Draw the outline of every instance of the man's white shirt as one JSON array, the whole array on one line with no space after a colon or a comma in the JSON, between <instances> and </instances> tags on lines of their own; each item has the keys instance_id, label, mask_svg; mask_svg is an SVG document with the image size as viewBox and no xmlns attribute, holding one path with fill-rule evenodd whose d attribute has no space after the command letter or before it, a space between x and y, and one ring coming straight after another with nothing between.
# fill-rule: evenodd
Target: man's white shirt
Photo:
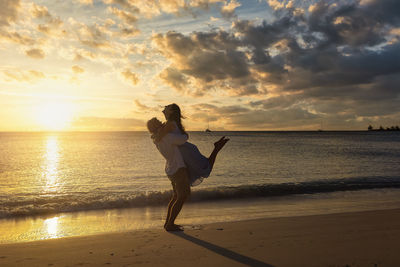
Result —
<instances>
[{"instance_id":1,"label":"man's white shirt","mask_svg":"<svg viewBox=\"0 0 400 267\"><path fill-rule=\"evenodd\" d=\"M169 133L163 137L160 142L155 143L157 148L166 160L165 171L168 176L175 174L179 168L186 167L181 154L177 146L184 144L188 140L188 136L184 134L173 133Z\"/></svg>"}]
</instances>

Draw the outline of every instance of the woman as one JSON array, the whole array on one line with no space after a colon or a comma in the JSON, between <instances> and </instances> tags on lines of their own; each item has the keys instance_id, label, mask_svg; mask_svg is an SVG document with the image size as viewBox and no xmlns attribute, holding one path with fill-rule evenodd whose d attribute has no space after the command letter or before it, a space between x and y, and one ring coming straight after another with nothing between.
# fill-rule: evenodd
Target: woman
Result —
<instances>
[{"instance_id":1,"label":"woman","mask_svg":"<svg viewBox=\"0 0 400 267\"><path fill-rule=\"evenodd\" d=\"M188 170L189 178L191 186L195 186L201 183L203 179L209 176L213 168L217 154L229 140L223 136L221 139L214 143L214 149L208 158L202 155L198 149L194 144L187 142L182 145L178 146L184 161ZM181 114L181 110L177 104L174 103L166 106L163 111L166 120L165 124L160 131L156 139L159 140L167 134L170 133L177 133L184 134L188 135L183 127L182 122L183 117Z\"/></svg>"}]
</instances>

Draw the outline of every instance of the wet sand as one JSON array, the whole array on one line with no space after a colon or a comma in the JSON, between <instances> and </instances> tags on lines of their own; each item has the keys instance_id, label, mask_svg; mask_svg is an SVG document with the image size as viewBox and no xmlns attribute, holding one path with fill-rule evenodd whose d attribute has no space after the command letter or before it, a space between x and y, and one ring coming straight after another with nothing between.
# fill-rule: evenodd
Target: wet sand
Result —
<instances>
[{"instance_id":1,"label":"wet sand","mask_svg":"<svg viewBox=\"0 0 400 267\"><path fill-rule=\"evenodd\" d=\"M160 229L140 230L118 233L55 239L31 242L0 245L0 266L192 266L353 266L400 266L400 260L398 249L400 238L400 209L345 213L335 214L261 219L247 221L218 223L185 227L185 231L180 233L169 233Z\"/></svg>"}]
</instances>

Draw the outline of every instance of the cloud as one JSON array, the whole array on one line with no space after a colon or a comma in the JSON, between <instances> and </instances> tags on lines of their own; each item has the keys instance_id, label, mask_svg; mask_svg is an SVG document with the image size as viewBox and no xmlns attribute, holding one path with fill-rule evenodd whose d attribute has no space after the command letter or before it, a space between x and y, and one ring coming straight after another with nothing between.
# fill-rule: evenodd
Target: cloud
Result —
<instances>
[{"instance_id":1,"label":"cloud","mask_svg":"<svg viewBox=\"0 0 400 267\"><path fill-rule=\"evenodd\" d=\"M119 8L113 7L108 7L108 11L113 14L115 15L126 23L128 24L132 24L136 23L138 19L133 13L118 9Z\"/></svg>"},{"instance_id":2,"label":"cloud","mask_svg":"<svg viewBox=\"0 0 400 267\"><path fill-rule=\"evenodd\" d=\"M9 26L11 23L16 21L17 19L20 7L21 7L20 0L2 0L0 3L0 28L7 26Z\"/></svg>"},{"instance_id":3,"label":"cloud","mask_svg":"<svg viewBox=\"0 0 400 267\"><path fill-rule=\"evenodd\" d=\"M267 0L268 3L270 7L274 9L275 10L281 9L285 7L285 2L287 1L281 0Z\"/></svg>"},{"instance_id":4,"label":"cloud","mask_svg":"<svg viewBox=\"0 0 400 267\"><path fill-rule=\"evenodd\" d=\"M46 6L40 6L34 3L32 3L32 10L31 12L33 17L38 18L42 18L51 19L52 17L49 12Z\"/></svg>"},{"instance_id":5,"label":"cloud","mask_svg":"<svg viewBox=\"0 0 400 267\"><path fill-rule=\"evenodd\" d=\"M28 50L25 52L27 56L37 59L43 59L45 56L45 54L43 50L38 48L35 48Z\"/></svg>"},{"instance_id":6,"label":"cloud","mask_svg":"<svg viewBox=\"0 0 400 267\"><path fill-rule=\"evenodd\" d=\"M81 74L85 72L85 70L79 66L78 65L74 65L73 67L72 65L72 71L76 74Z\"/></svg>"},{"instance_id":7,"label":"cloud","mask_svg":"<svg viewBox=\"0 0 400 267\"><path fill-rule=\"evenodd\" d=\"M153 107L149 106L146 105L141 103L138 99L135 99L134 102L136 106L140 111L141 113L144 112L148 113L149 112L158 112L160 111L160 107L158 106Z\"/></svg>"},{"instance_id":8,"label":"cloud","mask_svg":"<svg viewBox=\"0 0 400 267\"><path fill-rule=\"evenodd\" d=\"M10 42L17 43L17 44L30 46L35 44L37 42L33 38L24 34L21 34L17 32L12 32L2 31L0 28L0 39L3 40Z\"/></svg>"},{"instance_id":9,"label":"cloud","mask_svg":"<svg viewBox=\"0 0 400 267\"><path fill-rule=\"evenodd\" d=\"M41 19L46 23L44 24L39 24L37 28L40 32L47 34L49 34L53 31L58 29L63 23L61 19L59 18L54 18L49 12L47 8L48 7L38 5L34 3L33 2L31 9L31 13L34 18Z\"/></svg>"},{"instance_id":10,"label":"cloud","mask_svg":"<svg viewBox=\"0 0 400 267\"><path fill-rule=\"evenodd\" d=\"M144 128L145 122L142 120L130 118L115 118L93 117L81 117L72 121L71 126L72 129L85 130L104 130L111 131L109 130L119 131L123 131L136 130L139 128Z\"/></svg>"},{"instance_id":11,"label":"cloud","mask_svg":"<svg viewBox=\"0 0 400 267\"><path fill-rule=\"evenodd\" d=\"M187 84L187 80L183 74L179 71L173 67L169 67L165 69L160 73L160 78L165 81L165 83L178 90L179 91L184 91Z\"/></svg>"},{"instance_id":12,"label":"cloud","mask_svg":"<svg viewBox=\"0 0 400 267\"><path fill-rule=\"evenodd\" d=\"M93 0L74 0L74 1L83 5L93 5Z\"/></svg>"},{"instance_id":13,"label":"cloud","mask_svg":"<svg viewBox=\"0 0 400 267\"><path fill-rule=\"evenodd\" d=\"M297 107L293 108L281 110L279 112L266 110L254 110L247 113L239 114L231 117L230 120L231 127L244 127L260 129L270 128L287 129L301 129L310 125L313 125L320 122L320 117L304 109Z\"/></svg>"},{"instance_id":14,"label":"cloud","mask_svg":"<svg viewBox=\"0 0 400 267\"><path fill-rule=\"evenodd\" d=\"M157 16L163 13L174 14L180 16L190 14L188 15L196 16L198 11L205 11L210 10L211 7L215 7L221 9L221 13L227 16L233 16L234 9L239 5L235 0L230 2L231 3L226 3L226 0L193 0L189 1L179 0L161 0L163 1L155 0L140 1L118 0L103 0L104 4L111 5L113 9L115 4L116 5L121 7L128 12L131 13L144 15L145 17L150 18Z\"/></svg>"},{"instance_id":15,"label":"cloud","mask_svg":"<svg viewBox=\"0 0 400 267\"><path fill-rule=\"evenodd\" d=\"M222 6L220 11L222 16L226 18L229 18L236 17L235 13L234 13L236 8L241 6L241 4L235 0L231 0L231 1L226 3Z\"/></svg>"},{"instance_id":16,"label":"cloud","mask_svg":"<svg viewBox=\"0 0 400 267\"><path fill-rule=\"evenodd\" d=\"M6 70L7 71L3 71L4 77L5 75L6 80L10 81L25 82L35 82L41 79L45 78L45 77L44 73L40 71L30 70L29 71L17 70L10 71Z\"/></svg>"},{"instance_id":17,"label":"cloud","mask_svg":"<svg viewBox=\"0 0 400 267\"><path fill-rule=\"evenodd\" d=\"M292 106L297 103L300 102L298 98L300 96L296 95L282 95L284 96L280 96L270 97L271 98L255 101L251 101L249 102L250 106L254 108L267 110L276 109L285 109Z\"/></svg>"},{"instance_id":18,"label":"cloud","mask_svg":"<svg viewBox=\"0 0 400 267\"><path fill-rule=\"evenodd\" d=\"M299 1L269 1L270 5L276 10L274 19L257 24L251 21L238 19L234 21L230 30L215 30L185 34L177 32L153 35L153 44L171 64L162 71L159 76L164 83L184 94L199 96L217 92L240 96L257 96L258 100L249 101L249 111L237 116L229 122L233 125L245 125L256 124L261 127L264 120L264 126L280 125L279 119L295 122L293 126L299 126L308 120L308 127L315 127L322 118L329 120L332 124L339 125L341 120L358 125L374 115L392 117L399 113L400 84L400 43L395 37L400 25L400 18L394 10L400 10L400 2L389 0L363 2L353 1L334 2L320 1L309 7L309 12L298 12L307 6L298 6ZM254 116L253 120L246 122L246 117Z\"/></svg>"},{"instance_id":19,"label":"cloud","mask_svg":"<svg viewBox=\"0 0 400 267\"><path fill-rule=\"evenodd\" d=\"M298 0L268 0L260 2L256 6L269 5L264 21L243 19L241 11L248 17L247 1L227 0L196 0L192 1L172 0L159 1L105 0L101 3L88 0L73 0L76 9L81 5L91 5L90 10L77 11L74 16L64 20L66 13L52 4L40 4L3 0L0 5L0 41L22 45L16 51L23 51L27 56L38 59L58 54L68 60L72 76L76 77L85 70L81 67L92 68L92 63L101 63L96 68L120 69L120 76L135 86L139 80L155 88L161 85L160 94L172 94L164 87L170 87L186 101L201 101L209 97L222 98L221 102L196 107L212 112L211 119L223 118L223 122L232 129L241 125L271 128L275 125L284 128L284 122L291 125L310 129L320 124L321 119L335 125L354 123L360 125L368 120L395 118L399 114L400 88L400 35L399 1L383 0L302 1ZM220 20L217 24L219 28L206 28L205 24L195 26L186 18L182 19L185 24L177 24L171 13L178 17L196 15L205 11L210 11L203 19L220 12L222 17L232 22ZM46 77L43 73L24 70L1 71L7 81L37 81ZM139 111L152 110L151 103L137 100L135 104ZM193 108L192 113L205 122L206 116ZM167 23L153 27L159 21L163 22L172 18ZM139 34L142 26L144 35L133 39ZM151 45L148 38L152 28ZM3 48L8 49L11 45L5 44ZM125 70L120 66L131 66ZM47 52L49 47L55 51Z\"/></svg>"},{"instance_id":20,"label":"cloud","mask_svg":"<svg viewBox=\"0 0 400 267\"><path fill-rule=\"evenodd\" d=\"M168 84L181 91L183 85L192 84L186 90L192 94L201 94L214 88L219 87L229 91L233 91L239 94L252 94L258 92L253 85L254 81L251 76L246 54L245 52L238 49L240 43L230 34L224 31L205 33L192 33L189 37L179 33L171 31L165 34L157 34L153 36L153 41L161 53L173 63L161 73L160 77Z\"/></svg>"},{"instance_id":21,"label":"cloud","mask_svg":"<svg viewBox=\"0 0 400 267\"><path fill-rule=\"evenodd\" d=\"M0 40L11 42L24 45L32 45L36 42L33 38L24 33L20 33L14 30L10 29L13 23L16 23L20 12L21 12L21 0L2 0L0 3Z\"/></svg>"},{"instance_id":22,"label":"cloud","mask_svg":"<svg viewBox=\"0 0 400 267\"><path fill-rule=\"evenodd\" d=\"M140 30L139 30L135 27L126 27L122 25L119 25L120 31L120 33L121 37L128 38L130 38L136 36L140 34Z\"/></svg>"},{"instance_id":23,"label":"cloud","mask_svg":"<svg viewBox=\"0 0 400 267\"><path fill-rule=\"evenodd\" d=\"M137 74L136 74L132 72L128 69L124 70L126 71L121 72L121 73L126 80L130 82L134 85L135 85L139 82L139 78L138 78Z\"/></svg>"},{"instance_id":24,"label":"cloud","mask_svg":"<svg viewBox=\"0 0 400 267\"><path fill-rule=\"evenodd\" d=\"M75 29L74 33L77 35L77 39L83 44L89 47L99 49L112 47L111 46L109 38L109 32L106 28L99 25L98 24L88 25L81 23L73 21L70 21L75 28Z\"/></svg>"},{"instance_id":25,"label":"cloud","mask_svg":"<svg viewBox=\"0 0 400 267\"><path fill-rule=\"evenodd\" d=\"M254 106L246 104L221 106L206 104L195 104L190 107L193 112L189 115L189 119L192 120L196 119L197 123L211 122L211 128L216 129L228 130L231 129L241 130L246 129L280 129L284 130L303 129L315 129L316 125L320 126L321 116L314 114L302 107L296 106L272 109L256 108L255 110ZM221 129L219 125L224 125Z\"/></svg>"}]
</instances>

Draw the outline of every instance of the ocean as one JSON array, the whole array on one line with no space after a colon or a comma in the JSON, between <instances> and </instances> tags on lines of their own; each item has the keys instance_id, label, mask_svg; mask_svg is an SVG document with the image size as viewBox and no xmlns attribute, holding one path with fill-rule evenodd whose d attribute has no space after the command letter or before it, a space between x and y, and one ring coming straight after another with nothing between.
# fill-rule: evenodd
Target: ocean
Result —
<instances>
[{"instance_id":1,"label":"ocean","mask_svg":"<svg viewBox=\"0 0 400 267\"><path fill-rule=\"evenodd\" d=\"M231 220L288 215L303 209L303 214L323 212L329 207L335 210L399 207L400 185L400 132L311 132L189 132L189 141L197 145L202 153L207 156L212 152L214 142L224 135L231 139L218 156L212 174L199 185L192 188L192 194L188 205L194 207L183 212L182 219L188 223L205 223L215 211L212 221ZM22 133L2 132L0 136L0 230L10 227L15 228L14 234L0 242L38 239L74 235L63 228L64 234L60 231L55 235L38 234L34 237L26 232L25 224L43 226L47 220L57 218L59 227L60 218L69 218L69 226L84 216L86 224L94 216L93 225L105 219L125 222L113 228L114 222L102 227L84 231L80 226L78 233L88 233L131 229L129 225L135 225L134 229L162 225L164 210L171 193L171 185L164 172L164 160L155 147L147 132L70 132L48 133ZM332 201L324 209L320 204L328 199ZM137 223L128 223L134 221L133 217L137 218Z\"/></svg>"}]
</instances>

